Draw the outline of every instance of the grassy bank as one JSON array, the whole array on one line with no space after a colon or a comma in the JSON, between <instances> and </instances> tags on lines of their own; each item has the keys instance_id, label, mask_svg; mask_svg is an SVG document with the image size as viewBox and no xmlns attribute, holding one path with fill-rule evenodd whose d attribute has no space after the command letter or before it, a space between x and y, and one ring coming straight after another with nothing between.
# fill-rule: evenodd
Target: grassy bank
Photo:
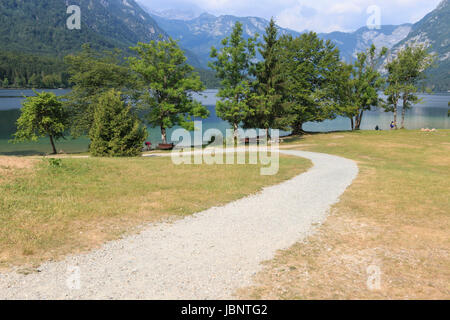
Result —
<instances>
[{"instance_id":1,"label":"grassy bank","mask_svg":"<svg viewBox=\"0 0 450 320\"><path fill-rule=\"evenodd\" d=\"M313 237L278 254L274 260L267 262L264 270L255 277L256 285L242 290L237 294L242 298L285 299L421 299L450 299L450 130L440 130L436 133L425 133L417 131L398 131L339 133L321 134L289 139L284 147L333 154L356 160L360 168L359 176L334 207L330 216ZM367 286L369 266L374 266L381 271L381 289L372 291Z\"/></svg>"},{"instance_id":2,"label":"grassy bank","mask_svg":"<svg viewBox=\"0 0 450 320\"><path fill-rule=\"evenodd\" d=\"M26 158L0 157L0 267L6 267L12 264L37 263L45 260L56 259L67 253L75 253L96 247L108 240L115 239L127 232L136 232L137 226L150 222L155 222L170 218L182 217L211 207L225 204L231 201L259 191L264 186L275 184L301 173L310 167L309 161L293 157L280 157L280 172L274 176L260 176L260 165L173 165L170 158L100 159L96 158L78 159L62 159L62 167L53 167L41 159Z\"/></svg>"}]
</instances>

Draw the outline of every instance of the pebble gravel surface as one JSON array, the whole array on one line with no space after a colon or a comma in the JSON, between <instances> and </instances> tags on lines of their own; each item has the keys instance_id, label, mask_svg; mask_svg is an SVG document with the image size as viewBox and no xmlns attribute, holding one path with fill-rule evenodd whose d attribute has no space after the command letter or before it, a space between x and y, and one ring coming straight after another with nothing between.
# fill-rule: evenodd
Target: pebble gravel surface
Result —
<instances>
[{"instance_id":1,"label":"pebble gravel surface","mask_svg":"<svg viewBox=\"0 0 450 320\"><path fill-rule=\"evenodd\" d=\"M272 259L277 250L285 249L306 238L325 220L331 206L336 203L358 173L358 167L354 161L330 155L301 151L285 150L280 153L311 159L314 165L309 171L278 185L265 188L258 193L220 207L215 207L175 222L149 225L141 233L107 243L97 250L84 254L69 256L62 261L45 263L35 272L25 275L16 271L0 274L0 299L200 299L230 299L237 288L251 285L253 275L262 269L261 262Z\"/></svg>"}]
</instances>

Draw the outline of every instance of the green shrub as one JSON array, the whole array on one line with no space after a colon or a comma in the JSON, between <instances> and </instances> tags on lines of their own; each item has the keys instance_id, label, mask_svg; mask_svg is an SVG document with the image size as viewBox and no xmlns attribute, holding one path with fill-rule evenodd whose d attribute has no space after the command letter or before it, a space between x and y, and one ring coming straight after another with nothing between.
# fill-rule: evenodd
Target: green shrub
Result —
<instances>
[{"instance_id":1,"label":"green shrub","mask_svg":"<svg viewBox=\"0 0 450 320\"><path fill-rule=\"evenodd\" d=\"M132 113L131 106L127 106L121 99L121 93L113 89L101 95L95 107L94 122L90 132L90 137L91 141L90 148L90 152L93 156L102 157L129 157L141 155L144 141L147 137L147 131L141 124L138 118Z\"/></svg>"},{"instance_id":2,"label":"green shrub","mask_svg":"<svg viewBox=\"0 0 450 320\"><path fill-rule=\"evenodd\" d=\"M49 167L53 168L57 168L62 167L62 159L51 158L47 158L49 159L46 159L48 163Z\"/></svg>"}]
</instances>

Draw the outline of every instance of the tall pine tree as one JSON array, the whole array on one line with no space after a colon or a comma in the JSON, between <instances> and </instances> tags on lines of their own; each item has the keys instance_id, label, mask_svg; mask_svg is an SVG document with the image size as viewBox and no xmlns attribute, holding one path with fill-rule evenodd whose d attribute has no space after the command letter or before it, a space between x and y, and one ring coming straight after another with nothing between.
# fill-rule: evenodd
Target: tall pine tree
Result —
<instances>
[{"instance_id":1,"label":"tall pine tree","mask_svg":"<svg viewBox=\"0 0 450 320\"><path fill-rule=\"evenodd\" d=\"M278 40L278 30L273 17L266 29L263 38L263 42L260 46L259 51L263 60L256 65L256 80L253 85L253 93L251 107L252 111L244 121L245 128L264 128L269 137L269 129L286 129L288 126L285 115L286 113L284 101L284 82L283 73L281 72L280 51Z\"/></svg>"}]
</instances>

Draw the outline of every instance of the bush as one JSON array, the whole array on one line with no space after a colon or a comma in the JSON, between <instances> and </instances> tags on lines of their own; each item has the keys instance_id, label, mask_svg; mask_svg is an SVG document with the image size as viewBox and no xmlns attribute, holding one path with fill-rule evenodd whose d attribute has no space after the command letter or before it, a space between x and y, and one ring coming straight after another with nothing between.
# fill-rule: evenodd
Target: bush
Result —
<instances>
[{"instance_id":1,"label":"bush","mask_svg":"<svg viewBox=\"0 0 450 320\"><path fill-rule=\"evenodd\" d=\"M91 144L90 145L90 152L93 156L102 157L114 157L139 156L142 152L143 144L147 137L147 131L141 124L139 120L133 113L130 106L128 106L121 100L121 93L113 89L101 95L95 107L94 121L90 133Z\"/></svg>"},{"instance_id":2,"label":"bush","mask_svg":"<svg viewBox=\"0 0 450 320\"><path fill-rule=\"evenodd\" d=\"M62 166L62 159L52 158L51 158L47 159L47 160L49 167L54 168L58 168Z\"/></svg>"}]
</instances>

